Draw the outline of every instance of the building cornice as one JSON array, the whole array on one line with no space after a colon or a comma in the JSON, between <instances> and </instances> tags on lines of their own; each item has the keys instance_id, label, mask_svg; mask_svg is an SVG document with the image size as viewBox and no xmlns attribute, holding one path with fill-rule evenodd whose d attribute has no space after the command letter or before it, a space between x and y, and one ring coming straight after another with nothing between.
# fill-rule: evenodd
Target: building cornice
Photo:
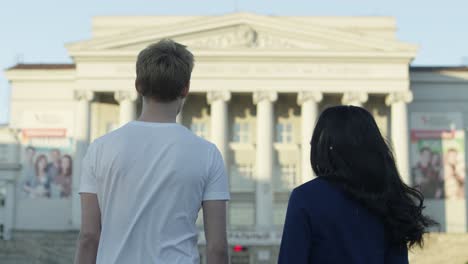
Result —
<instances>
[{"instance_id":1,"label":"building cornice","mask_svg":"<svg viewBox=\"0 0 468 264\"><path fill-rule=\"evenodd\" d=\"M403 51L388 52L374 51L335 51L331 52L323 51L293 50L252 50L244 49L208 50L199 50L192 50L198 61L217 59L221 61L226 60L245 61L263 59L272 59L311 60L341 61L346 60L363 61L401 62L408 63L413 59L413 52ZM81 61L134 61L137 55L137 51L119 50L93 51L74 51L70 53L77 63Z\"/></svg>"},{"instance_id":2,"label":"building cornice","mask_svg":"<svg viewBox=\"0 0 468 264\"><path fill-rule=\"evenodd\" d=\"M76 78L76 69L72 68L68 69L17 69L13 68L5 71L5 75L9 81L18 82L22 81L26 82L37 81L74 81Z\"/></svg>"},{"instance_id":3,"label":"building cornice","mask_svg":"<svg viewBox=\"0 0 468 264\"><path fill-rule=\"evenodd\" d=\"M76 64L72 63L19 63L7 69L6 70L6 71L15 70L72 70L76 68Z\"/></svg>"}]
</instances>

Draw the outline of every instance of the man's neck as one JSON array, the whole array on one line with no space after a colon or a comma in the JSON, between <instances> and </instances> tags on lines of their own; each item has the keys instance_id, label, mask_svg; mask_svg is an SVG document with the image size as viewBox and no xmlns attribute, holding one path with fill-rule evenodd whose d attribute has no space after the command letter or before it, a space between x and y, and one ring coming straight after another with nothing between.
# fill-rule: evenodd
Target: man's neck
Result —
<instances>
[{"instance_id":1,"label":"man's neck","mask_svg":"<svg viewBox=\"0 0 468 264\"><path fill-rule=\"evenodd\" d=\"M181 105L180 99L175 101L169 102L158 102L154 100L145 98L143 101L142 112L140 116L137 120L145 122L166 123L175 123L178 112Z\"/></svg>"}]
</instances>

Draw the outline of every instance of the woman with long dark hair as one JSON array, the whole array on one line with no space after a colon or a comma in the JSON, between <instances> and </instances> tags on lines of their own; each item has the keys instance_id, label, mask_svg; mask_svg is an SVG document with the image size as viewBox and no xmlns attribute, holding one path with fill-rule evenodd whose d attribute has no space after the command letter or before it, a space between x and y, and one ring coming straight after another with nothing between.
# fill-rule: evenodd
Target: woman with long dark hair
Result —
<instances>
[{"instance_id":1,"label":"woman with long dark hair","mask_svg":"<svg viewBox=\"0 0 468 264\"><path fill-rule=\"evenodd\" d=\"M70 155L66 154L61 157L61 163L60 161L61 167L60 173L55 179L55 184L59 186L60 186L60 197L62 198L66 198L70 197L71 193L72 178L73 164L72 158Z\"/></svg>"},{"instance_id":2,"label":"woman with long dark hair","mask_svg":"<svg viewBox=\"0 0 468 264\"><path fill-rule=\"evenodd\" d=\"M375 121L370 113L362 108L350 106L338 106L326 109L319 118L311 142L311 164L317 178L296 188L292 193L289 202L279 257L279 264L288 263L300 264L307 263L346 263L351 264L408 263L408 249L416 245L423 246L423 235L435 222L423 215L423 197L421 193L402 182L391 151L381 134Z\"/></svg>"},{"instance_id":3,"label":"woman with long dark hair","mask_svg":"<svg viewBox=\"0 0 468 264\"><path fill-rule=\"evenodd\" d=\"M47 173L47 165L48 163L46 155L42 154L37 157L35 164L35 178L27 181L23 187L24 191L29 194L29 197L34 198L41 198L50 197L50 179Z\"/></svg>"}]
</instances>

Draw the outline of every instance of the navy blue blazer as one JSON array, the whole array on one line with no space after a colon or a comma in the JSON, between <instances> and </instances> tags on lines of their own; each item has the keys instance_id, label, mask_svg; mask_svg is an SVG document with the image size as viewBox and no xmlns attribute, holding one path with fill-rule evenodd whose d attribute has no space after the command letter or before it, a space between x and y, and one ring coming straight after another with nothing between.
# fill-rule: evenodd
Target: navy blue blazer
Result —
<instances>
[{"instance_id":1,"label":"navy blue blazer","mask_svg":"<svg viewBox=\"0 0 468 264\"><path fill-rule=\"evenodd\" d=\"M317 178L302 185L293 190L289 202L279 256L278 264L339 264L343 263L350 264L378 264L382 263L403 264L408 264L408 255L406 247L391 247L386 238L382 221L356 202L350 199L336 186L321 178Z\"/></svg>"}]
</instances>

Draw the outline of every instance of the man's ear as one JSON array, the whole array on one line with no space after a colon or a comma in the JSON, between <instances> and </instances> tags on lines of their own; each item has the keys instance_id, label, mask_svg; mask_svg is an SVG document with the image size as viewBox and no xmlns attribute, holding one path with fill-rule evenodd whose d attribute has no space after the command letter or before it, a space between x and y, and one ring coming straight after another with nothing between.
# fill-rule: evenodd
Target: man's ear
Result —
<instances>
[{"instance_id":1,"label":"man's ear","mask_svg":"<svg viewBox=\"0 0 468 264\"><path fill-rule=\"evenodd\" d=\"M190 88L190 80L188 83L183 89L181 93L181 97L184 98L188 95Z\"/></svg>"},{"instance_id":2,"label":"man's ear","mask_svg":"<svg viewBox=\"0 0 468 264\"><path fill-rule=\"evenodd\" d=\"M142 96L141 88L139 84L138 80L135 80L135 87L138 93L138 94Z\"/></svg>"}]
</instances>

